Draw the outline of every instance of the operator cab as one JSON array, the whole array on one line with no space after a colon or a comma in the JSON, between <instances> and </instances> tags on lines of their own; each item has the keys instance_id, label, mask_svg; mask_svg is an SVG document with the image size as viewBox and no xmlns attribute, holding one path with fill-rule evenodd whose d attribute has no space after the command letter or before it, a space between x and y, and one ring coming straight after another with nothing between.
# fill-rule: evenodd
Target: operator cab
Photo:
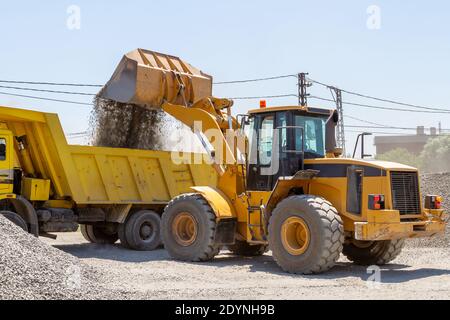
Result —
<instances>
[{"instance_id":1,"label":"operator cab","mask_svg":"<svg viewBox=\"0 0 450 320\"><path fill-rule=\"evenodd\" d=\"M276 182L280 176L291 176L303 168L304 159L324 158L327 152L326 143L327 129L330 118L336 118L329 116L334 114L333 110L297 106L293 107L278 107L262 108L250 111L244 129L249 141L248 150L247 177L247 189L252 190L267 191L272 190ZM334 125L333 127L333 140L334 138Z\"/></svg>"}]
</instances>

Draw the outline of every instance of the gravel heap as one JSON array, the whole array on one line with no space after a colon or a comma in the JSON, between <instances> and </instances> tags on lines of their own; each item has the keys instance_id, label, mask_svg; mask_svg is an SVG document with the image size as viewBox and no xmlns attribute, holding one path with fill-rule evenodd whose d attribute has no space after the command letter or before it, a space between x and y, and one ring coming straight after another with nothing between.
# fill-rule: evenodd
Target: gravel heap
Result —
<instances>
[{"instance_id":1,"label":"gravel heap","mask_svg":"<svg viewBox=\"0 0 450 320\"><path fill-rule=\"evenodd\" d=\"M450 173L435 173L431 174L421 174L421 193L423 196L427 194L431 194L440 195L443 197L443 207L447 213L450 213ZM450 244L450 228L447 224L447 229L445 235L430 238L412 239L407 241L407 245L411 247L448 247Z\"/></svg>"},{"instance_id":2,"label":"gravel heap","mask_svg":"<svg viewBox=\"0 0 450 320\"><path fill-rule=\"evenodd\" d=\"M129 294L106 289L102 283L106 283L103 275L95 269L82 263L79 259L44 243L37 238L27 233L0 215L0 299L85 299L89 300L98 299L126 299Z\"/></svg>"}]
</instances>

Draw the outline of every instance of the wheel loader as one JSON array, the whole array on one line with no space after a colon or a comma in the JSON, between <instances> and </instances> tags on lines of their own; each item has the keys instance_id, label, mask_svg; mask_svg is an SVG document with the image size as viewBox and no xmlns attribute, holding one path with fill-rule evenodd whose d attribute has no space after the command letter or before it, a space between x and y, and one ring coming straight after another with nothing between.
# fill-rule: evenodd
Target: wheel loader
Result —
<instances>
[{"instance_id":1,"label":"wheel loader","mask_svg":"<svg viewBox=\"0 0 450 320\"><path fill-rule=\"evenodd\" d=\"M434 236L444 231L446 215L441 207L441 197L437 195L420 196L418 169L397 163L349 159L341 156L342 150L336 147L335 128L339 119L336 111L304 106L266 107L265 103L244 115L233 116L231 110L234 101L210 97L212 78L202 73L201 79L189 76L189 65L170 63L176 58L151 51L139 49L125 55L111 79L102 90L101 97L127 104L133 104L146 108L160 108L192 129L205 148L206 155L217 175L217 185L193 185L190 192L178 195L169 202L162 213L161 232L165 248L173 258L188 261L204 261L212 259L224 246L237 255L257 256L270 249L278 265L287 272L307 274L323 272L333 267L341 253L355 263L368 265L389 263L400 253L406 238Z\"/></svg>"},{"instance_id":2,"label":"wheel loader","mask_svg":"<svg viewBox=\"0 0 450 320\"><path fill-rule=\"evenodd\" d=\"M441 207L442 199L439 195L421 196L417 169L397 163L342 158L342 150L336 147L335 128L339 120L336 111L304 106L267 107L264 103L245 114L232 116L233 100L212 97L212 77L177 57L141 49L125 54L111 78L98 94L99 98L147 109L158 109L170 115L188 127L204 149L201 153L71 145L67 143L57 115L53 114L5 107L0 107L0 214L36 236L55 237L54 232L75 232L80 225L83 236L90 242L108 244L119 241L126 247L136 250L152 250L158 248L162 240L165 248L173 258L185 261L208 261L225 248L237 255L258 257L270 249L278 265L287 272L304 274L319 273L331 269L342 253L355 263L372 265L388 263L400 253L405 239L415 237L430 237L445 231L447 215ZM139 119L132 119L131 123L139 123Z\"/></svg>"}]
</instances>

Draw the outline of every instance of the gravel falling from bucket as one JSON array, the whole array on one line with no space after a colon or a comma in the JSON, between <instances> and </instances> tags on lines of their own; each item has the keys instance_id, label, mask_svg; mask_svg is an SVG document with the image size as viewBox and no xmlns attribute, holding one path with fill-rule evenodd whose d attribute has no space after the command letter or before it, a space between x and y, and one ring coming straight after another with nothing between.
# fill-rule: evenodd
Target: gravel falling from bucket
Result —
<instances>
[{"instance_id":1,"label":"gravel falling from bucket","mask_svg":"<svg viewBox=\"0 0 450 320\"><path fill-rule=\"evenodd\" d=\"M92 135L92 145L106 147L117 147L141 149L158 150L162 147L161 134L164 121L163 112L159 110L149 110L133 104L126 104L115 101L104 99L97 96L94 100L94 107L90 117L90 124Z\"/></svg>"}]
</instances>

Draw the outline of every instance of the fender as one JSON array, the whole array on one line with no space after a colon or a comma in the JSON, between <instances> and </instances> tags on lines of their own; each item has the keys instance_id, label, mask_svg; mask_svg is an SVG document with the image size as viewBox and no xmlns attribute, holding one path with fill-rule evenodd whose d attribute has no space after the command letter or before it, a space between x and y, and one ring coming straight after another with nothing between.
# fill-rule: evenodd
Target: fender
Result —
<instances>
[{"instance_id":1,"label":"fender","mask_svg":"<svg viewBox=\"0 0 450 320\"><path fill-rule=\"evenodd\" d=\"M231 202L227 196L223 192L216 188L208 186L197 186L190 188L203 196L213 210L218 220L227 219L231 219L236 218L236 213L234 208Z\"/></svg>"},{"instance_id":2,"label":"fender","mask_svg":"<svg viewBox=\"0 0 450 320\"><path fill-rule=\"evenodd\" d=\"M29 232L38 238L39 234L39 228L37 215L35 210L30 202L24 197L19 195L15 198L8 199L14 207L16 213L18 214L29 224L30 228Z\"/></svg>"}]
</instances>

